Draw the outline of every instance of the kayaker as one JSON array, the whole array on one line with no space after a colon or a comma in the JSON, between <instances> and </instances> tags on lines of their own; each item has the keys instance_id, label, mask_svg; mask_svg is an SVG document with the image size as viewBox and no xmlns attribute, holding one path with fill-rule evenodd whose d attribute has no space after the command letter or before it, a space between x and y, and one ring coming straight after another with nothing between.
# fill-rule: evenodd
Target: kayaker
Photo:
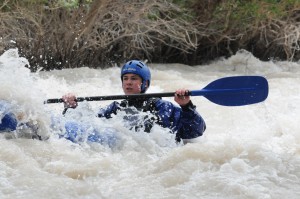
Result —
<instances>
[{"instance_id":1,"label":"kayaker","mask_svg":"<svg viewBox=\"0 0 300 199\"><path fill-rule=\"evenodd\" d=\"M112 117L112 114L117 114L121 111L125 111L129 115L127 119L131 120L135 119L134 115L138 114L141 112L150 112L153 117L146 116L144 119L144 124L140 125L134 126L135 130L142 130L146 132L150 132L153 125L155 123L165 128L169 128L172 133L176 133L176 140L179 141L182 139L191 139L196 138L202 135L206 128L206 125L203 119L197 111L190 98L190 96L185 96L185 93L189 91L185 89L179 89L175 92L174 101L178 103L178 106L168 101L158 98L124 100L120 102L115 101L106 107L100 109L97 115L99 117L104 117L108 119ZM125 94L126 95L145 93L151 84L151 74L149 69L146 64L141 61L133 60L126 63L121 69L121 75L122 87ZM63 96L65 111L68 108L77 108L76 96L70 93Z\"/></svg>"}]
</instances>

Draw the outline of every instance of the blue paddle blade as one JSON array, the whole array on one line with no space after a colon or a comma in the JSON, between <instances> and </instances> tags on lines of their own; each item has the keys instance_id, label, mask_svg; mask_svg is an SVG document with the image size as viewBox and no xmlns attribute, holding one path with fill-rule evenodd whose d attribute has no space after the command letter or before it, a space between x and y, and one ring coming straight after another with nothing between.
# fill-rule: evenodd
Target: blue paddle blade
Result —
<instances>
[{"instance_id":1,"label":"blue paddle blade","mask_svg":"<svg viewBox=\"0 0 300 199\"><path fill-rule=\"evenodd\" d=\"M268 82L264 77L260 76L238 76L234 77L227 77L219 79L214 81L209 84L204 88L202 90L190 91L191 96L199 96L199 95L203 96L212 102L220 105L227 106L239 106L253 104L258 103L263 101L267 98L268 94Z\"/></svg>"}]
</instances>

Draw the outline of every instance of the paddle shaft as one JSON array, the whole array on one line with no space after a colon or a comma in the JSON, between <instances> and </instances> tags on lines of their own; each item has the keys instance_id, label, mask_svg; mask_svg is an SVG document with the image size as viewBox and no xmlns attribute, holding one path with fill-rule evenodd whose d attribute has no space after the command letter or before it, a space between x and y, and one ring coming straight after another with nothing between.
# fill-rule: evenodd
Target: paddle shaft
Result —
<instances>
[{"instance_id":1,"label":"paddle shaft","mask_svg":"<svg viewBox=\"0 0 300 199\"><path fill-rule=\"evenodd\" d=\"M157 93L141 94L123 95L118 95L104 96L100 96L82 97L77 97L76 100L77 102L88 101L96 101L113 100L130 99L134 99L138 98L141 99L145 99L153 97L171 97L175 95L175 92L167 92L165 93ZM48 99L43 103L62 103L63 101L62 97L58 99Z\"/></svg>"}]
</instances>

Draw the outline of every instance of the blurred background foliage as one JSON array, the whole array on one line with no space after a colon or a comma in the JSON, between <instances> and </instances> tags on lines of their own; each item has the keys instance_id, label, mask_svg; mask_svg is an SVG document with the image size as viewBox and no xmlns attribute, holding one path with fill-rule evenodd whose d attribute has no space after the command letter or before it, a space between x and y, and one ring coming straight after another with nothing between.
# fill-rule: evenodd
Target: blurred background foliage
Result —
<instances>
[{"instance_id":1,"label":"blurred background foliage","mask_svg":"<svg viewBox=\"0 0 300 199\"><path fill-rule=\"evenodd\" d=\"M300 57L300 0L209 0L205 1L193 0L126 0L122 1L116 0L0 0L0 54L10 48L18 48L21 55L26 57L30 63L32 71L86 66L95 68L100 67L109 67L113 65L119 65L130 59L140 59L152 62L169 63L176 62L191 65L202 64L218 58L231 56L241 49L246 49L262 60L278 59L282 60L297 61Z\"/></svg>"}]
</instances>

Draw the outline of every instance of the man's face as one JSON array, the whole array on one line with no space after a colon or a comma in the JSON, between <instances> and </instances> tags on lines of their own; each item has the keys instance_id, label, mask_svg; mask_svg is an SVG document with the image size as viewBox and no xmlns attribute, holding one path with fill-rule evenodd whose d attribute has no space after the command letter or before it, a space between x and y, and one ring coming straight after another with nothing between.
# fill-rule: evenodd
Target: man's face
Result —
<instances>
[{"instance_id":1,"label":"man's face","mask_svg":"<svg viewBox=\"0 0 300 199\"><path fill-rule=\"evenodd\" d=\"M123 75L122 80L122 86L123 90L126 95L134 94L138 94L141 93L142 78L139 76L135 74L129 74L131 73Z\"/></svg>"}]
</instances>

